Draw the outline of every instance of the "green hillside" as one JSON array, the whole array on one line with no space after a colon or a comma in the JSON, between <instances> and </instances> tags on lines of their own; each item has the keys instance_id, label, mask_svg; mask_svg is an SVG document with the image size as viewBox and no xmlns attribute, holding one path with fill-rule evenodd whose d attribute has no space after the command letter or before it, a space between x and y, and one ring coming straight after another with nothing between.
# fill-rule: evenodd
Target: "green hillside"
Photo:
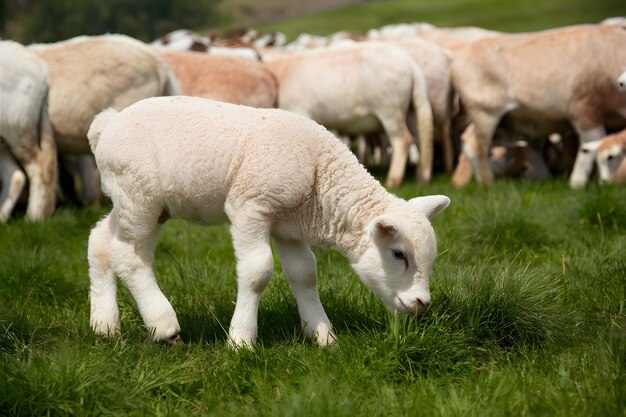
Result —
<instances>
[{"instance_id":1,"label":"green hillside","mask_svg":"<svg viewBox=\"0 0 626 417\"><path fill-rule=\"evenodd\" d=\"M447 0L441 1L419 0L390 0L348 7L336 10L313 14L285 21L258 26L262 29L284 31L291 39L303 32L323 35L342 30L361 32L387 24L404 22L425 21L441 26L457 26L470 25L505 31L522 31L535 30L564 25L589 22L597 22L607 17L626 14L626 1L620 0L495 0Z\"/></svg>"}]
</instances>

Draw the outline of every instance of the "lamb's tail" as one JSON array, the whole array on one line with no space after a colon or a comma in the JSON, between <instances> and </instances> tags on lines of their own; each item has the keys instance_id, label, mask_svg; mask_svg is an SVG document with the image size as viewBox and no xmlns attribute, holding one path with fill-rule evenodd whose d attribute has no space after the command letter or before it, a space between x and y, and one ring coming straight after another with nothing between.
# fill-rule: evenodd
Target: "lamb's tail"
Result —
<instances>
[{"instance_id":1,"label":"lamb's tail","mask_svg":"<svg viewBox=\"0 0 626 417\"><path fill-rule=\"evenodd\" d=\"M96 149L102 132L113 120L119 113L113 108L109 108L96 115L91 125L87 134L88 140L93 154L95 154Z\"/></svg>"},{"instance_id":2,"label":"lamb's tail","mask_svg":"<svg viewBox=\"0 0 626 417\"><path fill-rule=\"evenodd\" d=\"M412 95L417 127L419 150L420 157L418 169L418 181L422 183L428 183L431 179L432 175L433 155L434 150L433 139L433 115L431 105L427 95L427 88L425 76L417 64L412 62L413 74L413 88Z\"/></svg>"}]
</instances>

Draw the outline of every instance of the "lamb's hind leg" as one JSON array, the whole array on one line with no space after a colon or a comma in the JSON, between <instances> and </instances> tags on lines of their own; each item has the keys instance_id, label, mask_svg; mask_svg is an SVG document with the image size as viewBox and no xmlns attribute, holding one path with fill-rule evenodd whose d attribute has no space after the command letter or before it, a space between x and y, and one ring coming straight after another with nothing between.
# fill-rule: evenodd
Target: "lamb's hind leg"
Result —
<instances>
[{"instance_id":1,"label":"lamb's hind leg","mask_svg":"<svg viewBox=\"0 0 626 417\"><path fill-rule=\"evenodd\" d=\"M112 211L104 219L100 220L90 233L88 244L88 255L90 286L90 301L91 307L90 324L95 333L102 335L117 333L120 327L119 312L118 308L115 276L111 265L110 248L116 225L115 216Z\"/></svg>"},{"instance_id":2,"label":"lamb's hind leg","mask_svg":"<svg viewBox=\"0 0 626 417\"><path fill-rule=\"evenodd\" d=\"M110 245L111 263L114 271L127 286L133 295L145 325L151 332L153 340L158 341L164 340L174 343L179 341L180 327L175 313L171 305L158 286L152 268L154 253L160 229L156 219L147 222L137 217L131 219L123 217L118 213L118 224Z\"/></svg>"},{"instance_id":3,"label":"lamb's hind leg","mask_svg":"<svg viewBox=\"0 0 626 417\"><path fill-rule=\"evenodd\" d=\"M332 330L332 326L322 306L317 289L317 282L316 259L309 246L301 242L275 239L275 246L281 259L283 271L289 282L295 297L305 335L315 339L320 346L325 346L335 342L336 338Z\"/></svg>"},{"instance_id":4,"label":"lamb's hind leg","mask_svg":"<svg viewBox=\"0 0 626 417\"><path fill-rule=\"evenodd\" d=\"M237 280L238 288L236 304L229 331L229 346L234 347L252 347L256 341L258 309L262 293L271 279L273 268L273 258L269 238L270 225L267 221L260 219L253 219L243 214L246 210L239 209L237 214L228 213L232 224L231 231L235 253L237 260Z\"/></svg>"}]
</instances>

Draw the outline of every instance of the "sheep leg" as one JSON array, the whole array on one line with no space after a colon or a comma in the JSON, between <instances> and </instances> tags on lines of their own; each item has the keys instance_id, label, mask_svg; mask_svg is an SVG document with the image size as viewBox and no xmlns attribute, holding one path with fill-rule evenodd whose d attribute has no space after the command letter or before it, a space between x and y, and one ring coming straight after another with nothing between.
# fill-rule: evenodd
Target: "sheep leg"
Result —
<instances>
[{"instance_id":1,"label":"sheep leg","mask_svg":"<svg viewBox=\"0 0 626 417\"><path fill-rule=\"evenodd\" d=\"M115 275L111 265L110 248L116 225L115 216L112 211L94 227L90 234L88 244L88 255L90 286L90 325L96 334L107 335L119 332L120 325Z\"/></svg>"},{"instance_id":2,"label":"sheep leg","mask_svg":"<svg viewBox=\"0 0 626 417\"><path fill-rule=\"evenodd\" d=\"M272 276L274 263L269 238L269 223L262 220L242 219L243 215L235 217L229 216L232 224L231 231L234 249L237 260L237 271L238 289L236 305L230 325L229 334L229 346L234 347L241 347L250 348L255 344L257 333L257 318L260 299ZM243 208L239 213L247 211Z\"/></svg>"},{"instance_id":3,"label":"sheep leg","mask_svg":"<svg viewBox=\"0 0 626 417\"><path fill-rule=\"evenodd\" d=\"M305 335L314 339L321 346L326 346L335 342L336 338L332 330L332 325L325 312L321 303L317 289L317 282L316 259L308 244L296 241L287 241L275 238L275 246L282 262L283 271L290 285L295 296L302 325Z\"/></svg>"},{"instance_id":4,"label":"sheep leg","mask_svg":"<svg viewBox=\"0 0 626 417\"><path fill-rule=\"evenodd\" d=\"M600 127L584 130L576 126L577 131L579 136L580 144L570 178L569 184L573 188L583 187L587 182L592 173L595 162L596 152L588 148L582 146L583 144L602 139L606 134L604 127Z\"/></svg>"},{"instance_id":5,"label":"sheep leg","mask_svg":"<svg viewBox=\"0 0 626 417\"><path fill-rule=\"evenodd\" d=\"M454 168L454 144L452 139L451 130L451 121L448 115L441 127L441 137L443 152L443 158L444 168L445 172L453 172Z\"/></svg>"},{"instance_id":6,"label":"sheep leg","mask_svg":"<svg viewBox=\"0 0 626 417\"><path fill-rule=\"evenodd\" d=\"M461 153L458 158L458 163L455 169L451 180L453 187L457 188L461 188L467 185L470 181L472 177L473 168L469 159L465 154Z\"/></svg>"},{"instance_id":7,"label":"sheep leg","mask_svg":"<svg viewBox=\"0 0 626 417\"><path fill-rule=\"evenodd\" d=\"M52 213L55 207L56 168L56 148L53 137L49 132L42 136L42 141L39 145L37 131L23 131L21 137L23 142L18 146L10 146L15 157L22 166L29 180L29 195L26 215L26 219L35 221L41 220Z\"/></svg>"},{"instance_id":8,"label":"sheep leg","mask_svg":"<svg viewBox=\"0 0 626 417\"><path fill-rule=\"evenodd\" d=\"M489 150L494 132L498 124L500 117L481 111L470 112L470 118L473 122L474 129L469 126L463 134L463 152L467 157L471 163L476 180L488 184L493 183L493 174L488 163L488 158Z\"/></svg>"},{"instance_id":9,"label":"sheep leg","mask_svg":"<svg viewBox=\"0 0 626 417\"><path fill-rule=\"evenodd\" d=\"M87 205L100 205L103 199L103 196L100 190L100 182L97 173L97 169L94 158L92 154L88 154L82 155L76 157L78 172L81 184L82 198Z\"/></svg>"},{"instance_id":10,"label":"sheep leg","mask_svg":"<svg viewBox=\"0 0 626 417\"><path fill-rule=\"evenodd\" d=\"M160 228L155 218L153 223L146 223L142 216L124 218L117 212L117 226L110 245L110 257L112 268L129 289L135 300L145 325L151 332L153 340L157 341L166 340L172 342L179 342L180 327L174 309L161 291L156 281L152 267L155 249Z\"/></svg>"},{"instance_id":11,"label":"sheep leg","mask_svg":"<svg viewBox=\"0 0 626 417\"><path fill-rule=\"evenodd\" d=\"M405 173L409 147L413 142L413 138L407 127L402 125L404 123L395 123L383 122L387 136L388 136L392 149L391 161L385 185L390 188L397 187L401 185Z\"/></svg>"},{"instance_id":12,"label":"sheep leg","mask_svg":"<svg viewBox=\"0 0 626 417\"><path fill-rule=\"evenodd\" d=\"M0 149L0 178L2 185L0 196L0 223L6 222L10 216L26 183L26 176L18 165L8 149Z\"/></svg>"}]
</instances>

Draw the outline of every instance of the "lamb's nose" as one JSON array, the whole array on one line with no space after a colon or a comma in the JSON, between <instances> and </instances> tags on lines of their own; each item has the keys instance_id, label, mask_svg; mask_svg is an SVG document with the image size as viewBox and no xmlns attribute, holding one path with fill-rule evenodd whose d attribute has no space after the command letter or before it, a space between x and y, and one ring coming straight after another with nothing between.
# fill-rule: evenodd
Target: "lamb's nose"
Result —
<instances>
[{"instance_id":1,"label":"lamb's nose","mask_svg":"<svg viewBox=\"0 0 626 417\"><path fill-rule=\"evenodd\" d=\"M430 300L423 300L419 298L416 299L417 305L417 312L420 314L422 314L426 312L430 304Z\"/></svg>"}]
</instances>

